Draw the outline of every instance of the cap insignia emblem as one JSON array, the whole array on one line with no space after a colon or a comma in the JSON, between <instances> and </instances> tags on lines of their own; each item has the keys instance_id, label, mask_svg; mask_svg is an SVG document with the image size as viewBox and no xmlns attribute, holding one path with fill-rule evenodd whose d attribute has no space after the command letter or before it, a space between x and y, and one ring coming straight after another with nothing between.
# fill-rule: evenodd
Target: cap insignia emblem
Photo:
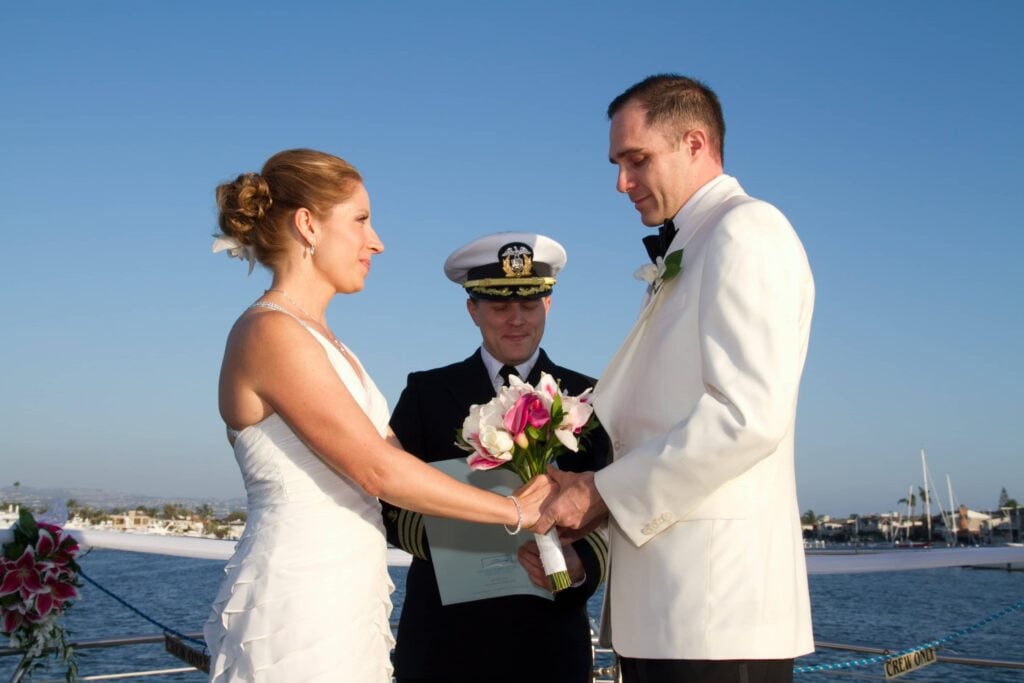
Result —
<instances>
[{"instance_id":1,"label":"cap insignia emblem","mask_svg":"<svg viewBox=\"0 0 1024 683\"><path fill-rule=\"evenodd\" d=\"M499 257L501 261L501 265L506 277L515 278L530 277L533 273L532 267L533 251L528 245L521 243L512 243L504 246L499 250Z\"/></svg>"}]
</instances>

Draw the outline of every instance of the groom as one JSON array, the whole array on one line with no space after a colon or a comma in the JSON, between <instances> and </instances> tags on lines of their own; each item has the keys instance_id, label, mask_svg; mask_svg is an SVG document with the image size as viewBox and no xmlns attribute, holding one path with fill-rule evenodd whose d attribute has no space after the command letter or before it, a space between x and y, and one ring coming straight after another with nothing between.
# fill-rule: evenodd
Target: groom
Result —
<instances>
[{"instance_id":1,"label":"groom","mask_svg":"<svg viewBox=\"0 0 1024 683\"><path fill-rule=\"evenodd\" d=\"M735 178L723 174L724 121L717 96L701 82L677 75L658 75L633 85L610 104L610 161L618 168L617 189L631 199L644 225L663 228L644 240L653 262L647 269L650 286L638 320L600 379L594 398L595 409L613 442L614 462L598 473L552 473L563 490L542 513L539 532L554 524L584 530L610 517L611 567L602 630L620 656L624 682L792 681L792 658L813 651L808 591L794 476L794 428L799 384L806 354L814 299L814 286L804 249L785 217L771 205L747 196Z\"/></svg>"},{"instance_id":2,"label":"groom","mask_svg":"<svg viewBox=\"0 0 1024 683\"><path fill-rule=\"evenodd\" d=\"M422 515L382 503L387 540L414 555L408 575L394 658L398 683L526 683L587 683L591 680L592 658L590 627L585 603L602 581L608 548L604 532L595 532L564 548L568 569L575 584L549 600L531 595L512 595L443 606ZM542 371L551 374L569 394L577 395L593 385L595 380L553 363L540 347L557 275L567 260L561 244L543 235L531 233L497 233L478 238L451 254L445 264L445 275L465 289L467 311L480 332L483 343L469 358L447 366L411 374L391 417L391 425L404 449L429 462L454 458L464 460L467 454L455 445L455 435L473 404L488 403L513 373L536 385ZM569 471L593 470L606 464L610 445L603 429L588 434L585 450L560 456L558 466ZM520 559L534 583L547 588L533 541L520 549Z\"/></svg>"}]
</instances>

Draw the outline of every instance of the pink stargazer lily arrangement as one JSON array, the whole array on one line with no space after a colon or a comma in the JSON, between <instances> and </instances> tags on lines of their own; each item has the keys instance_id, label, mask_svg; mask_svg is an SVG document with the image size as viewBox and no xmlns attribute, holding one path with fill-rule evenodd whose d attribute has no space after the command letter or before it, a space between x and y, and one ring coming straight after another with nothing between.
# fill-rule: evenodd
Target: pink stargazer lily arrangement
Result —
<instances>
[{"instance_id":1,"label":"pink stargazer lily arrangement","mask_svg":"<svg viewBox=\"0 0 1024 683\"><path fill-rule=\"evenodd\" d=\"M54 648L67 670L66 680L77 680L77 664L58 619L78 596L78 566L75 559L79 549L78 543L58 525L36 522L28 510L22 509L14 529L14 540L4 545L0 563L0 630L10 638L11 647L27 648L26 665L41 657L47 648Z\"/></svg>"},{"instance_id":2,"label":"pink stargazer lily arrangement","mask_svg":"<svg viewBox=\"0 0 1024 683\"><path fill-rule=\"evenodd\" d=\"M564 394L550 373L542 373L536 388L513 375L508 386L502 388L496 397L485 405L473 405L457 436L457 446L471 453L466 461L471 469L484 470L504 467L517 473L524 482L546 471L546 466L555 460L564 448L576 453L580 448L579 439L597 425L590 400L591 388L574 397Z\"/></svg>"},{"instance_id":3,"label":"pink stargazer lily arrangement","mask_svg":"<svg viewBox=\"0 0 1024 683\"><path fill-rule=\"evenodd\" d=\"M580 438L598 425L590 401L591 388L574 397L563 393L554 378L549 373L542 373L536 388L513 375L509 377L510 384L502 388L494 399L484 405L472 405L461 429L457 431L456 445L469 452L467 463L472 470L488 470L504 467L514 472L525 482L537 475L545 473L547 466L566 450L577 452L580 448ZM567 588L571 583L556 531L552 529L545 535L535 534L550 589L554 592Z\"/></svg>"}]
</instances>

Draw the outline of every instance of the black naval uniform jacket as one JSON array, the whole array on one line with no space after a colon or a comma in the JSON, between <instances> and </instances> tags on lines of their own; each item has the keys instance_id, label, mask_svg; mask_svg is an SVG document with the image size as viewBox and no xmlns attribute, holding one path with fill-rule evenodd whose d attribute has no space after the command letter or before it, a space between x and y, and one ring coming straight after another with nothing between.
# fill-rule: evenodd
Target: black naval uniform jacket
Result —
<instances>
[{"instance_id":1,"label":"black naval uniform jacket","mask_svg":"<svg viewBox=\"0 0 1024 683\"><path fill-rule=\"evenodd\" d=\"M397 678L477 682L585 683L591 679L592 654L586 602L604 579L608 546L602 532L595 532L573 544L586 570L586 580L581 586L564 590L552 602L533 595L509 596L442 606L421 515L382 502L383 518L389 542L413 554L401 611L395 656ZM468 456L455 445L456 430L461 427L471 405L488 403L496 395L479 350L469 359L441 368L411 374L391 417L391 426L405 449L428 462ZM609 440L603 429L592 430L578 453L567 452L557 460L559 468L569 471L595 470L605 465L610 455ZM551 374L571 396L595 385L592 378L553 364L542 349L527 381L535 385L542 371Z\"/></svg>"}]
</instances>

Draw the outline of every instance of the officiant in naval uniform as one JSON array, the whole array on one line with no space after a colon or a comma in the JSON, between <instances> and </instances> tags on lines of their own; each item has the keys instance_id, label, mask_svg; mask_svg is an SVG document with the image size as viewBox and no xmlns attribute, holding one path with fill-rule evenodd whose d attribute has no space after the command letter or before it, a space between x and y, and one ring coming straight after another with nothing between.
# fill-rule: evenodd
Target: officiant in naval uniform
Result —
<instances>
[{"instance_id":1,"label":"officiant in naval uniform","mask_svg":"<svg viewBox=\"0 0 1024 683\"><path fill-rule=\"evenodd\" d=\"M585 683L591 679L592 653L586 602L604 578L608 545L603 531L594 532L564 548L573 585L550 600L531 595L505 596L442 606L422 516L381 502L388 541L414 555L408 574L394 658L398 683L513 682ZM454 251L443 266L447 277L465 289L467 311L482 335L482 345L467 359L444 367L411 373L391 417L391 426L405 450L429 462L467 456L455 444L455 436L473 404L485 404L493 398L512 372L534 385L545 371L559 381L563 390L574 396L593 386L596 380L553 363L540 347L555 281L567 258L563 246L548 237L530 233L509 232L486 235ZM560 469L575 472L598 470L608 459L609 441L600 427L589 434L578 453L566 452L557 460ZM539 566L532 539L518 551L524 567ZM532 580L542 586L543 577L534 567Z\"/></svg>"}]
</instances>

